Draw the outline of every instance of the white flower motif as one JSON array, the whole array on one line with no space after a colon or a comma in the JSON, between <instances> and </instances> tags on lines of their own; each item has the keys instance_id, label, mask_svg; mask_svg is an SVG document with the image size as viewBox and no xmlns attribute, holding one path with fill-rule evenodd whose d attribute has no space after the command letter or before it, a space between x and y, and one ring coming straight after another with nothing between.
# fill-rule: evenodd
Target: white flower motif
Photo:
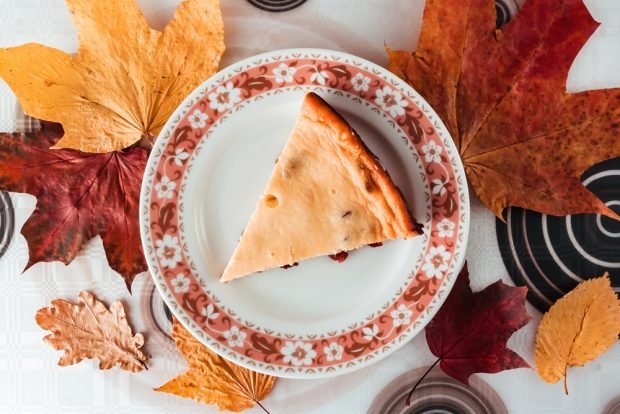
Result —
<instances>
[{"instance_id":1,"label":"white flower motif","mask_svg":"<svg viewBox=\"0 0 620 414\"><path fill-rule=\"evenodd\" d=\"M284 355L283 361L286 363L290 363L295 366L298 367L302 365L311 365L313 359L316 355L316 353L312 348L312 344L299 341L294 342L287 341L280 351L282 355Z\"/></svg>"},{"instance_id":2,"label":"white flower motif","mask_svg":"<svg viewBox=\"0 0 620 414\"><path fill-rule=\"evenodd\" d=\"M201 314L210 320L214 320L218 318L219 316L219 312L216 312L214 307L213 304L209 304L206 306L202 308Z\"/></svg>"},{"instance_id":3,"label":"white flower motif","mask_svg":"<svg viewBox=\"0 0 620 414\"><path fill-rule=\"evenodd\" d=\"M181 260L181 250L179 244L178 238L168 235L164 235L164 239L156 241L156 248L157 246L156 254L160 259L162 266L170 268L174 268Z\"/></svg>"},{"instance_id":4,"label":"white flower motif","mask_svg":"<svg viewBox=\"0 0 620 414\"><path fill-rule=\"evenodd\" d=\"M155 189L157 193L158 198L163 199L169 199L173 197L175 188L176 188L176 183L173 181L171 181L168 176L163 175L159 183L155 184Z\"/></svg>"},{"instance_id":5,"label":"white flower motif","mask_svg":"<svg viewBox=\"0 0 620 414\"><path fill-rule=\"evenodd\" d=\"M275 76L276 82L281 83L292 82L294 78L293 77L296 72L296 68L290 67L283 63L282 63L276 68L272 70Z\"/></svg>"},{"instance_id":6,"label":"white flower motif","mask_svg":"<svg viewBox=\"0 0 620 414\"><path fill-rule=\"evenodd\" d=\"M189 116L189 121L193 129L202 128L206 127L206 122L208 118L208 115L197 109Z\"/></svg>"},{"instance_id":7,"label":"white flower motif","mask_svg":"<svg viewBox=\"0 0 620 414\"><path fill-rule=\"evenodd\" d=\"M446 182L445 184L441 179L434 179L431 181L432 187L432 194L443 196L447 191L445 186Z\"/></svg>"},{"instance_id":8,"label":"white flower motif","mask_svg":"<svg viewBox=\"0 0 620 414\"><path fill-rule=\"evenodd\" d=\"M364 92L368 91L370 82L370 78L366 76L361 73L357 73L353 78L352 81L353 87L355 91L364 91Z\"/></svg>"},{"instance_id":9,"label":"white flower motif","mask_svg":"<svg viewBox=\"0 0 620 414\"><path fill-rule=\"evenodd\" d=\"M181 273L171 280L171 283L176 293L184 293L188 291L189 290L190 282L189 278L188 278L182 273Z\"/></svg>"},{"instance_id":10,"label":"white flower motif","mask_svg":"<svg viewBox=\"0 0 620 414\"><path fill-rule=\"evenodd\" d=\"M175 154L172 158L174 162L177 166L182 166L183 162L184 161L189 158L189 153L185 152L183 148L178 148L175 150Z\"/></svg>"},{"instance_id":11,"label":"white flower motif","mask_svg":"<svg viewBox=\"0 0 620 414\"><path fill-rule=\"evenodd\" d=\"M329 76L329 73L325 71L320 71L320 72L317 70L310 76L310 80L317 83L321 85L325 85L326 81Z\"/></svg>"},{"instance_id":12,"label":"white flower motif","mask_svg":"<svg viewBox=\"0 0 620 414\"><path fill-rule=\"evenodd\" d=\"M231 108L237 103L241 101L240 93L240 89L235 87L231 82L227 82L224 86L220 85L215 92L208 95L209 102L212 109L216 109L218 111L223 111Z\"/></svg>"},{"instance_id":13,"label":"white flower motif","mask_svg":"<svg viewBox=\"0 0 620 414\"><path fill-rule=\"evenodd\" d=\"M422 146L422 151L425 155L426 162L433 162L437 163L441 162L441 156L442 148L433 141L429 141L428 143Z\"/></svg>"},{"instance_id":14,"label":"white flower motif","mask_svg":"<svg viewBox=\"0 0 620 414\"><path fill-rule=\"evenodd\" d=\"M340 345L336 342L332 342L329 346L323 347L323 351L326 357L327 361L332 361L336 360L338 361L342 359L342 354L344 350L343 346Z\"/></svg>"},{"instance_id":15,"label":"white flower motif","mask_svg":"<svg viewBox=\"0 0 620 414\"><path fill-rule=\"evenodd\" d=\"M436 227L437 227L439 237L452 237L454 233L455 223L448 219L449 218L445 218L440 222L438 223Z\"/></svg>"},{"instance_id":16,"label":"white flower motif","mask_svg":"<svg viewBox=\"0 0 620 414\"><path fill-rule=\"evenodd\" d=\"M223 333L224 338L228 340L228 345L231 347L242 347L246 338L247 333L239 330L238 326L233 326L228 330Z\"/></svg>"},{"instance_id":17,"label":"white flower motif","mask_svg":"<svg viewBox=\"0 0 620 414\"><path fill-rule=\"evenodd\" d=\"M448 270L448 265L447 261L450 259L450 254L443 245L436 246L432 247L431 246L429 254L422 268L428 277L432 277L439 278Z\"/></svg>"},{"instance_id":18,"label":"white flower motif","mask_svg":"<svg viewBox=\"0 0 620 414\"><path fill-rule=\"evenodd\" d=\"M407 308L404 304L400 304L397 308L390 313L390 315L392 318L394 327L398 327L402 325L406 325L410 323L410 319L413 313L410 309Z\"/></svg>"},{"instance_id":19,"label":"white flower motif","mask_svg":"<svg viewBox=\"0 0 620 414\"><path fill-rule=\"evenodd\" d=\"M393 90L388 86L384 86L383 89L377 90L375 102L385 111L389 111L389 112L392 117L396 117L404 114L405 112L404 108L408 107L407 106L407 102L403 98L401 93L395 90Z\"/></svg>"},{"instance_id":20,"label":"white flower motif","mask_svg":"<svg viewBox=\"0 0 620 414\"><path fill-rule=\"evenodd\" d=\"M363 337L365 340L370 341L378 335L379 331L377 325L374 324L369 327L365 327L362 329Z\"/></svg>"}]
</instances>

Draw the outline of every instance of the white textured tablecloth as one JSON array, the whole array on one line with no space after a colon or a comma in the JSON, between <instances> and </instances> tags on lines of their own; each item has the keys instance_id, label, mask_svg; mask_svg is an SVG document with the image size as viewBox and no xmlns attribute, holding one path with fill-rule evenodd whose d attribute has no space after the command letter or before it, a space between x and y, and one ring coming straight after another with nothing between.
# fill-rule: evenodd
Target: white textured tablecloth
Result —
<instances>
[{"instance_id":1,"label":"white textured tablecloth","mask_svg":"<svg viewBox=\"0 0 620 414\"><path fill-rule=\"evenodd\" d=\"M70 266L57 263L37 264L22 275L28 254L24 238L17 233L6 254L0 261L0 413L63 413L211 413L217 409L151 390L185 369L185 363L167 338L151 329L142 316L149 275L139 276L134 284L134 296L129 295L121 278L108 267L99 238L93 240ZM298 9L280 14L262 12L242 0L222 0L227 49L223 65L263 51L291 47L317 47L343 50L385 65L384 42L392 47L414 49L418 39L424 0L310 0ZM62 369L55 364L60 354L41 342L44 333L34 322L35 311L57 297L75 300L78 292L88 289L104 301L123 300L134 328L147 335L147 350L152 356L147 373L131 374L120 370L98 371L95 362L87 361ZM326 380L280 380L264 404L274 413L363 413L382 388L401 373L434 362L421 334L393 355L361 371ZM620 349L619 345L585 368L571 369L569 373L570 396L565 396L561 384L551 385L541 382L533 370L523 369L482 376L499 394L511 413L601 413L606 405L620 395ZM63 0L0 0L0 48L34 41L70 51L76 51L77 39ZM587 4L596 19L604 23L581 51L569 75L568 88L572 90L620 86L620 0L588 0ZM509 281L496 244L494 217L473 199L471 234L467 253L473 288L477 290L500 278ZM156 29L164 26L176 7L178 0L137 0L148 19ZM534 320L510 339L509 345L533 364L533 338L540 314L528 305ZM15 99L6 86L0 83L0 130L9 131L14 128ZM35 197L14 194L12 198L16 209L16 228L20 229L35 207Z\"/></svg>"}]
</instances>

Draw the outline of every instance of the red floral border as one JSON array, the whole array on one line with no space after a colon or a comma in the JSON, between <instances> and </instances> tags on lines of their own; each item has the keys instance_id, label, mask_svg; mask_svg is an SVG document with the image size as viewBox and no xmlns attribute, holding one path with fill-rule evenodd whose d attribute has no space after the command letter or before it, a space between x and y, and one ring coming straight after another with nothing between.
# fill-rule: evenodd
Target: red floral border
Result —
<instances>
[{"instance_id":1,"label":"red floral border","mask_svg":"<svg viewBox=\"0 0 620 414\"><path fill-rule=\"evenodd\" d=\"M438 308L437 292L449 288L463 259L468 221L468 203L463 172L449 136L430 108L410 89L384 70L360 59L339 54L290 52L254 59L228 69L226 75L216 75L180 108L182 114L174 117L170 128L166 127L154 150L145 179L141 208L145 249L151 270L165 298L184 323L194 328L193 332L218 352L253 368L268 372L318 374L339 371L370 361L422 328L421 324ZM412 156L421 160L429 187L426 196L431 199L431 217L425 228L428 238L423 259L409 275L409 284L392 304L373 317L342 332L331 332L324 335L301 337L269 331L238 320L231 311L219 304L199 282L184 249L179 214L179 191L191 157L215 123L225 118L232 109L260 95L292 87L312 87L338 91L367 103L377 112L392 119L408 138L412 148Z\"/></svg>"}]
</instances>

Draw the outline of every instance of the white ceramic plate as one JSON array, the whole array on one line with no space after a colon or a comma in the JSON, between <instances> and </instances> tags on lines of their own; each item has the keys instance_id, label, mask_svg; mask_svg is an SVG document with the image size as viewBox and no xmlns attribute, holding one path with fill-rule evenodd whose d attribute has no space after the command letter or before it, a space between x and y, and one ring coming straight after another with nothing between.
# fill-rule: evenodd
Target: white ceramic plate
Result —
<instances>
[{"instance_id":1,"label":"white ceramic plate","mask_svg":"<svg viewBox=\"0 0 620 414\"><path fill-rule=\"evenodd\" d=\"M444 300L463 263L469 223L469 204L465 177L458 153L440 119L413 89L381 67L358 57L328 50L294 49L261 54L229 66L198 87L169 119L150 156L143 183L140 208L142 239L152 277L173 313L198 338L221 356L254 370L285 377L319 377L340 374L365 366L392 352L422 330ZM316 91L344 116L386 168L403 193L417 221L424 225L424 236L405 241L391 241L378 248L365 247L354 252L341 265L326 257L301 262L297 268L272 270L223 285L218 280L267 182L275 161L284 146L298 113L305 92Z\"/></svg>"}]
</instances>

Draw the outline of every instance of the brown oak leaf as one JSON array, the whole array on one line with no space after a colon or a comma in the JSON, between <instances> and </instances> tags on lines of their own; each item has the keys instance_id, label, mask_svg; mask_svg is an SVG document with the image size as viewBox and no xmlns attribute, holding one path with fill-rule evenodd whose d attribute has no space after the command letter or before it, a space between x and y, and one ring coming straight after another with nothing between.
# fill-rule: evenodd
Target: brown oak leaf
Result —
<instances>
[{"instance_id":1,"label":"brown oak leaf","mask_svg":"<svg viewBox=\"0 0 620 414\"><path fill-rule=\"evenodd\" d=\"M177 347L189 364L188 370L155 390L157 391L171 393L185 398L189 398L205 404L216 404L219 409L238 412L251 407L256 403L266 411L260 403L271 391L276 381L276 377L261 374L233 364L210 350L189 333L179 322L175 319L172 334Z\"/></svg>"},{"instance_id":2,"label":"brown oak leaf","mask_svg":"<svg viewBox=\"0 0 620 414\"><path fill-rule=\"evenodd\" d=\"M543 317L537 331L535 353L536 369L540 377L547 382L554 383L563 378L565 391L568 395L566 379L568 367L581 366L595 359L608 350L617 340L620 333L620 301L611 285L609 277L606 273L603 277L587 280L581 283L574 289L555 303Z\"/></svg>"},{"instance_id":3,"label":"brown oak leaf","mask_svg":"<svg viewBox=\"0 0 620 414\"><path fill-rule=\"evenodd\" d=\"M142 139L150 141L157 136L170 115L191 91L215 72L224 49L222 18L218 0L188 0L181 2L172 20L162 32L150 28L135 0L109 0L101 1L65 0L78 33L79 47L77 55L70 55L56 49L37 44L30 44L8 49L0 49L0 75L14 91L27 114L37 118L62 123L66 135L55 145L60 148L72 148L87 152L106 152L123 149Z\"/></svg>"},{"instance_id":4,"label":"brown oak leaf","mask_svg":"<svg viewBox=\"0 0 620 414\"><path fill-rule=\"evenodd\" d=\"M567 75L577 53L598 26L581 0L528 0L517 17L500 30L496 30L496 14L494 0L428 0L425 7L422 31L417 49L414 53L388 50L391 70L410 84L433 106L448 128L459 150L469 181L482 202L499 217L506 206L517 206L553 215L566 215L580 213L599 213L618 218L613 211L582 185L579 178L584 171L596 163L620 155L620 89L615 89L570 93L565 92Z\"/></svg>"},{"instance_id":5,"label":"brown oak leaf","mask_svg":"<svg viewBox=\"0 0 620 414\"><path fill-rule=\"evenodd\" d=\"M40 130L34 133L18 134L0 133L0 190L32 194L37 198L36 208L21 229L29 247L29 259L26 269L38 262L60 261L66 264L70 263L86 243L97 235L101 236L108 261L111 267L123 276L129 290L135 275L147 270L140 240L138 216L140 186L148 155L146 150L139 148L102 154L85 153L69 149L52 150L48 149L62 136L62 128L57 124L43 122Z\"/></svg>"},{"instance_id":6,"label":"brown oak leaf","mask_svg":"<svg viewBox=\"0 0 620 414\"><path fill-rule=\"evenodd\" d=\"M56 350L65 351L58 363L61 366L73 365L85 359L99 358L99 369L106 370L118 365L125 370L133 372L139 372L146 368L147 357L140 349L144 343L144 337L140 334L134 335L127 321L123 305L119 302L114 302L108 309L90 293L84 291L79 294L77 305L67 301L58 299L52 302L52 307L43 308L38 310L36 316L36 323L44 329L52 332L43 339Z\"/></svg>"}]
</instances>

